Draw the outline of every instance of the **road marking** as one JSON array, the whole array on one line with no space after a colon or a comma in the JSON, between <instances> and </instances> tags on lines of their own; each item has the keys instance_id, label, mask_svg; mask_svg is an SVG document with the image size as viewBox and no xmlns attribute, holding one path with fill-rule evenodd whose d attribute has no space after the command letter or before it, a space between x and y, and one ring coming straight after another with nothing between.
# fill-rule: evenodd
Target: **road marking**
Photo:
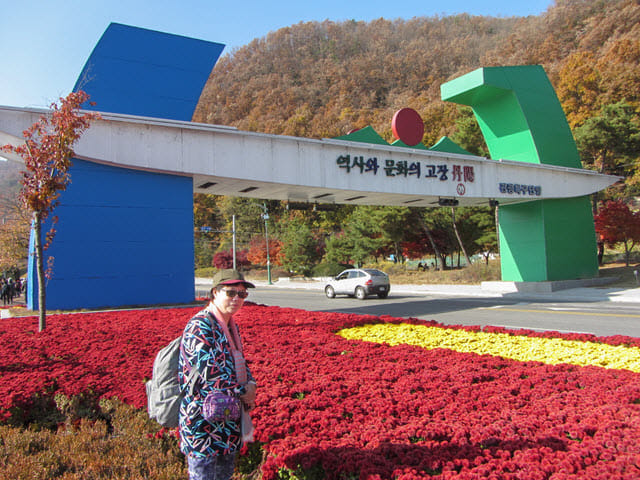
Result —
<instances>
[{"instance_id":1,"label":"road marking","mask_svg":"<svg viewBox=\"0 0 640 480\"><path fill-rule=\"evenodd\" d=\"M514 325L514 326L503 324L487 324L480 328L483 332L485 327L496 327L515 330L530 330L544 332L548 332L550 331L562 333L577 334L584 334L598 336L595 332L584 331L566 330L554 329L544 328L528 327L524 327L520 325Z\"/></svg>"},{"instance_id":2,"label":"road marking","mask_svg":"<svg viewBox=\"0 0 640 480\"><path fill-rule=\"evenodd\" d=\"M478 309L499 309L508 308L503 305L492 305L494 306L486 307L478 307ZM522 305L529 305L532 303L530 302L522 302L518 303L512 304L517 306Z\"/></svg>"},{"instance_id":3,"label":"road marking","mask_svg":"<svg viewBox=\"0 0 640 480\"><path fill-rule=\"evenodd\" d=\"M553 313L568 315L596 316L611 317L621 317L636 318L640 318L640 314L605 313L587 312L583 312L563 311L553 310ZM525 309L518 309L510 308L496 307L503 311L519 312L528 313L547 313L547 310Z\"/></svg>"}]
</instances>

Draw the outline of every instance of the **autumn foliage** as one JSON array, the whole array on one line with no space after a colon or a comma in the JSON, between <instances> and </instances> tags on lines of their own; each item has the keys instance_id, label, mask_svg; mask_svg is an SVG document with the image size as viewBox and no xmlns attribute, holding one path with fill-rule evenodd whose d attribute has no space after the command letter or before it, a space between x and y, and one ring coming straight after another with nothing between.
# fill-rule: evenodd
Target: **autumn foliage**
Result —
<instances>
[{"instance_id":1,"label":"autumn foliage","mask_svg":"<svg viewBox=\"0 0 640 480\"><path fill-rule=\"evenodd\" d=\"M2 218L2 222L0 222L0 271L23 264L27 257L29 236L30 228L29 215L19 204L16 199L4 194L0 194L0 218Z\"/></svg>"},{"instance_id":2,"label":"autumn foliage","mask_svg":"<svg viewBox=\"0 0 640 480\"><path fill-rule=\"evenodd\" d=\"M545 13L524 18L460 15L441 17L415 17L409 20L382 18L369 22L351 20L342 22L302 22L270 33L220 59L203 93L196 114L197 121L236 126L241 129L321 138L342 135L351 129L371 125L387 139L391 139L390 119L397 109L409 106L416 109L426 121L425 143L430 146L444 134L451 135L456 114L456 106L441 102L439 88L442 83L482 66L542 64L556 88L573 128L595 113L604 105L624 99L635 105L640 99L640 70L638 63L640 48L637 27L640 16L640 6L634 0L592 0L562 1L553 2Z\"/></svg>"},{"instance_id":3,"label":"autumn foliage","mask_svg":"<svg viewBox=\"0 0 640 480\"><path fill-rule=\"evenodd\" d=\"M594 217L596 232L602 240L612 247L618 244L623 244L625 249L626 263L629 267L629 256L634 247L640 240L640 213L632 211L627 204L619 200L614 201L609 201L600 207L599 212Z\"/></svg>"},{"instance_id":4,"label":"autumn foliage","mask_svg":"<svg viewBox=\"0 0 640 480\"><path fill-rule=\"evenodd\" d=\"M250 242L250 247L247 254L247 259L254 265L267 265L267 252L266 239L262 236L254 236ZM280 266L282 265L281 258L281 242L274 238L270 238L268 247L269 249L269 258L270 264Z\"/></svg>"},{"instance_id":5,"label":"autumn foliage","mask_svg":"<svg viewBox=\"0 0 640 480\"><path fill-rule=\"evenodd\" d=\"M72 166L73 146L87 128L92 120L100 116L94 113L76 114L81 105L88 100L88 96L84 91L70 93L66 98L60 98L60 106L55 103L51 105L51 113L43 116L23 133L25 143L17 146L9 145L3 146L3 150L13 152L21 156L25 164L25 169L22 173L20 199L31 212L41 212L42 221L57 207L60 192L65 190L70 180L69 168Z\"/></svg>"},{"instance_id":6,"label":"autumn foliage","mask_svg":"<svg viewBox=\"0 0 640 480\"><path fill-rule=\"evenodd\" d=\"M212 265L213 266L219 269L226 269L234 267L233 258L233 251L228 250L226 251L222 251L217 253L213 256ZM249 266L250 264L249 260L247 260L247 250L237 250L236 253L236 262L235 267L241 270L245 267Z\"/></svg>"}]
</instances>

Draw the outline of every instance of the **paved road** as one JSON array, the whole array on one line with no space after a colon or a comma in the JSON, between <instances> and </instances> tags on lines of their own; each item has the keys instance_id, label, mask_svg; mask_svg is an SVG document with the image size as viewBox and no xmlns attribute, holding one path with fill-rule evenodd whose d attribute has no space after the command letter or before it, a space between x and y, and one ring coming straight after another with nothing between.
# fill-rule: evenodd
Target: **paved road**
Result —
<instances>
[{"instance_id":1,"label":"paved road","mask_svg":"<svg viewBox=\"0 0 640 480\"><path fill-rule=\"evenodd\" d=\"M544 299L531 299L512 297L489 296L479 297L455 295L399 292L390 294L388 298L383 300L373 297L363 301L346 297L327 299L319 289L279 288L258 285L251 293L249 300L266 305L297 308L313 311L332 311L348 313L410 317L436 321L446 324L479 325L491 325L515 328L591 333L599 336L620 335L640 337L640 303L615 302L591 299L588 295L581 302L570 296L568 300L559 295Z\"/></svg>"}]
</instances>

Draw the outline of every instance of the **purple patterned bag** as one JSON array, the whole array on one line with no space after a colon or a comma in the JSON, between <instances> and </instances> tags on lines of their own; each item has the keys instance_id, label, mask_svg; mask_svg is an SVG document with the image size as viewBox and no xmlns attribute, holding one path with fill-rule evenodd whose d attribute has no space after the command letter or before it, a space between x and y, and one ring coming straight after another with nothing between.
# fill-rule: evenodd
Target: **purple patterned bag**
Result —
<instances>
[{"instance_id":1,"label":"purple patterned bag","mask_svg":"<svg viewBox=\"0 0 640 480\"><path fill-rule=\"evenodd\" d=\"M212 422L239 421L241 414L241 410L240 399L222 392L210 392L203 402L202 411L204 417L207 421Z\"/></svg>"}]
</instances>

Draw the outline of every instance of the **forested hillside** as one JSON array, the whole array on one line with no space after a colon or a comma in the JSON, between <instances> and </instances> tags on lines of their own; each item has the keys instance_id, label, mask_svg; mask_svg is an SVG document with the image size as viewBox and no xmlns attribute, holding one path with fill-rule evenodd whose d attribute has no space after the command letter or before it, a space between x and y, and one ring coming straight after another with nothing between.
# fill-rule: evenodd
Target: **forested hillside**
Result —
<instances>
[{"instance_id":1,"label":"forested hillside","mask_svg":"<svg viewBox=\"0 0 640 480\"><path fill-rule=\"evenodd\" d=\"M559 0L545 14L523 18L500 18L460 15L449 17L419 17L408 20L376 20L370 23L354 21L338 23L328 21L302 23L281 29L224 56L215 67L202 95L194 120L203 122L230 125L246 130L321 138L342 135L349 129L370 125L391 141L390 119L397 109L408 106L417 110L426 122L425 144L432 145L440 136L454 132L457 107L440 101L440 84L482 66L542 64L547 72L574 127L597 114L602 106L624 99L637 107L640 95L640 5L634 0Z\"/></svg>"}]
</instances>

